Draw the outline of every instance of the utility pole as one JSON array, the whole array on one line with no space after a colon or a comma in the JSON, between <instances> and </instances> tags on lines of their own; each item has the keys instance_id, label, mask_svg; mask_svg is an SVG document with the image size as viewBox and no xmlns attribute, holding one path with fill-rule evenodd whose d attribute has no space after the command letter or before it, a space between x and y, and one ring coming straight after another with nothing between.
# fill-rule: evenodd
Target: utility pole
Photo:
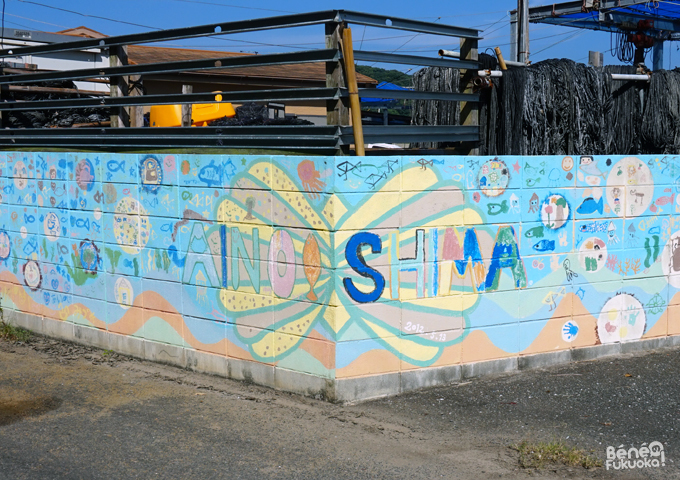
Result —
<instances>
[{"instance_id":1,"label":"utility pole","mask_svg":"<svg viewBox=\"0 0 680 480\"><path fill-rule=\"evenodd\" d=\"M517 19L515 30L516 32L516 38L512 40L516 43L517 61L524 63L528 62L529 58L529 4L528 0L518 0L517 5L516 19Z\"/></svg>"}]
</instances>

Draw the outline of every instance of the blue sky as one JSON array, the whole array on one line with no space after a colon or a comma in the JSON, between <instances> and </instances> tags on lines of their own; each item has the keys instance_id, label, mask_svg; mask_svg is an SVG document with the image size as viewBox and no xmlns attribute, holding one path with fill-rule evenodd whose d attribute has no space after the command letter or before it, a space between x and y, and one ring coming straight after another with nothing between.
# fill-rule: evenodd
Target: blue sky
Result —
<instances>
[{"instance_id":1,"label":"blue sky","mask_svg":"<svg viewBox=\"0 0 680 480\"><path fill-rule=\"evenodd\" d=\"M338 8L382 14L475 28L481 30L480 52L498 45L509 58L509 11L516 7L516 0L491 0L472 2L450 1L423 2L388 0L330 2L323 0L298 0L291 2L268 0L120 0L94 0L5 0L5 28L22 28L52 32L83 25L110 35L138 32L150 30L144 27L169 28ZM303 28L170 42L177 47L268 53L320 48L323 44L323 26ZM532 24L530 28L531 59L535 62L549 58L567 58L586 63L589 50L605 51L605 63L619 63L607 52L610 48L610 34L601 32L591 32L571 28ZM404 53L413 55L434 56L439 48L457 49L457 44L444 37L423 35L391 30L354 26L352 30L356 49ZM680 52L675 44L667 44L664 57L665 68L673 68L680 63ZM380 66L407 71L410 66ZM551 2L532 1L532 5ZM56 8L73 11L61 11Z\"/></svg>"}]
</instances>

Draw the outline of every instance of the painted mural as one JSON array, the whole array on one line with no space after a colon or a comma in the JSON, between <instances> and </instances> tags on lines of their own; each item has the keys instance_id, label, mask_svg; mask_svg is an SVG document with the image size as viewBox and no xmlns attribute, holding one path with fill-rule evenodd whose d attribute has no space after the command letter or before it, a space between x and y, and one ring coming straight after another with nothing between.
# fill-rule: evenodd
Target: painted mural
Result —
<instances>
[{"instance_id":1,"label":"painted mural","mask_svg":"<svg viewBox=\"0 0 680 480\"><path fill-rule=\"evenodd\" d=\"M680 334L680 157L461 157L327 157L58 153L0 153L0 283L3 308L209 353L256 362L329 379L379 374Z\"/></svg>"}]
</instances>

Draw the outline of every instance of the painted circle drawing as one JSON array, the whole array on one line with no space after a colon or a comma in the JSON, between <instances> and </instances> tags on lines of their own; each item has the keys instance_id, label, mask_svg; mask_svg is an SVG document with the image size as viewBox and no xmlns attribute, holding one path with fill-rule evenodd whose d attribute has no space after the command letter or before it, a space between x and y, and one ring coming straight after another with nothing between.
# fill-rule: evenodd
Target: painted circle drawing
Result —
<instances>
[{"instance_id":1,"label":"painted circle drawing","mask_svg":"<svg viewBox=\"0 0 680 480\"><path fill-rule=\"evenodd\" d=\"M670 285L675 288L680 288L680 231L676 231L671 236L664 247L661 254L661 264L663 273L667 278Z\"/></svg>"},{"instance_id":2,"label":"painted circle drawing","mask_svg":"<svg viewBox=\"0 0 680 480\"><path fill-rule=\"evenodd\" d=\"M644 309L642 305L633 295L627 294L618 294L607 301L602 309L597 322L597 334L602 344L639 339L640 339L644 331L646 323L646 317Z\"/></svg>"},{"instance_id":3,"label":"painted circle drawing","mask_svg":"<svg viewBox=\"0 0 680 480\"><path fill-rule=\"evenodd\" d=\"M574 341L578 335L579 329L578 325L573 321L570 320L565 323L562 328L562 338L565 342L569 342L569 343Z\"/></svg>"},{"instance_id":4,"label":"painted circle drawing","mask_svg":"<svg viewBox=\"0 0 680 480\"><path fill-rule=\"evenodd\" d=\"M29 260L24 264L22 268L24 276L24 284L34 291L40 287L42 280L42 275L39 266L37 262L33 260Z\"/></svg>"},{"instance_id":5,"label":"painted circle drawing","mask_svg":"<svg viewBox=\"0 0 680 480\"><path fill-rule=\"evenodd\" d=\"M586 239L580 247L579 256L580 266L587 272L596 272L600 270L605 266L607 258L607 247L605 241L597 237L591 237Z\"/></svg>"},{"instance_id":6,"label":"painted circle drawing","mask_svg":"<svg viewBox=\"0 0 680 480\"><path fill-rule=\"evenodd\" d=\"M637 157L626 157L613 165L607 179L606 198L611 209L617 216L629 218L636 217L645 212L652 202L654 195L654 189L653 178L648 166Z\"/></svg>"},{"instance_id":7,"label":"painted circle drawing","mask_svg":"<svg viewBox=\"0 0 680 480\"><path fill-rule=\"evenodd\" d=\"M85 192L88 192L92 190L94 185L95 179L95 170L90 160L88 159L83 159L78 162L75 168L75 179L76 183L81 190Z\"/></svg>"},{"instance_id":8,"label":"painted circle drawing","mask_svg":"<svg viewBox=\"0 0 680 480\"><path fill-rule=\"evenodd\" d=\"M22 239L26 239L28 235L28 230L25 225L20 228L20 234L22 238Z\"/></svg>"},{"instance_id":9,"label":"painted circle drawing","mask_svg":"<svg viewBox=\"0 0 680 480\"><path fill-rule=\"evenodd\" d=\"M11 251L11 242L8 234L4 231L0 231L0 261L3 261L9 258Z\"/></svg>"},{"instance_id":10,"label":"painted circle drawing","mask_svg":"<svg viewBox=\"0 0 680 480\"><path fill-rule=\"evenodd\" d=\"M45 236L51 241L56 241L60 236L60 227L61 229L60 221L57 215L53 212L49 212L45 217L43 223Z\"/></svg>"},{"instance_id":11,"label":"painted circle drawing","mask_svg":"<svg viewBox=\"0 0 680 480\"><path fill-rule=\"evenodd\" d=\"M145 247L148 241L150 233L150 226L148 218L148 214L138 201L130 197L125 197L118 202L115 210L113 222L114 236L117 242L126 253L133 254L138 253L141 248Z\"/></svg>"},{"instance_id":12,"label":"painted circle drawing","mask_svg":"<svg viewBox=\"0 0 680 480\"><path fill-rule=\"evenodd\" d=\"M508 169L506 165L503 161L496 159L485 162L481 167L478 173L478 185L480 189L486 196L493 197L501 195L507 187L510 179Z\"/></svg>"},{"instance_id":13,"label":"painted circle drawing","mask_svg":"<svg viewBox=\"0 0 680 480\"><path fill-rule=\"evenodd\" d=\"M140 174L142 186L145 190L151 193L155 193L159 190L163 177L163 171L161 161L151 155L143 159L140 164Z\"/></svg>"},{"instance_id":14,"label":"painted circle drawing","mask_svg":"<svg viewBox=\"0 0 680 480\"><path fill-rule=\"evenodd\" d=\"M121 277L116 280L114 287L114 291L115 299L119 306L125 310L129 309L132 305L134 296L133 288L130 281L126 277Z\"/></svg>"},{"instance_id":15,"label":"painted circle drawing","mask_svg":"<svg viewBox=\"0 0 680 480\"><path fill-rule=\"evenodd\" d=\"M548 196L543 202L541 206L540 213L541 221L545 227L552 230L556 230L565 226L570 216L570 208L568 203L562 195L556 194Z\"/></svg>"},{"instance_id":16,"label":"painted circle drawing","mask_svg":"<svg viewBox=\"0 0 680 480\"><path fill-rule=\"evenodd\" d=\"M86 273L95 273L100 262L100 253L98 248L92 240L84 240L80 242L79 249L79 255L81 266Z\"/></svg>"},{"instance_id":17,"label":"painted circle drawing","mask_svg":"<svg viewBox=\"0 0 680 480\"><path fill-rule=\"evenodd\" d=\"M13 170L15 187L19 190L23 190L27 186L28 180L28 171L26 166L23 161L20 160L15 163Z\"/></svg>"}]
</instances>

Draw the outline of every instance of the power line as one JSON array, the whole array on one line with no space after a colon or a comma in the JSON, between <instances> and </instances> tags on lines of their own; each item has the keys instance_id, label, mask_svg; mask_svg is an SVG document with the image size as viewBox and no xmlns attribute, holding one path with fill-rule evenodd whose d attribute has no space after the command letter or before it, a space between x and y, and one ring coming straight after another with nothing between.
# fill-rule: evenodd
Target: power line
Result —
<instances>
[{"instance_id":1,"label":"power line","mask_svg":"<svg viewBox=\"0 0 680 480\"><path fill-rule=\"evenodd\" d=\"M432 16L424 17L414 17L418 19L435 18L452 18L470 16L488 15L496 13L506 13L506 16L508 11L506 10L499 10L501 11L482 12L478 13L462 14L452 15L448 15L436 17Z\"/></svg>"},{"instance_id":2,"label":"power line","mask_svg":"<svg viewBox=\"0 0 680 480\"><path fill-rule=\"evenodd\" d=\"M536 55L550 48L551 48L564 41L570 40L586 32L584 31L577 31L572 35L564 39L554 43L538 51L533 53L533 55Z\"/></svg>"},{"instance_id":3,"label":"power line","mask_svg":"<svg viewBox=\"0 0 680 480\"><path fill-rule=\"evenodd\" d=\"M34 19L27 17L25 17L18 15L7 13L6 14L6 15L31 21L31 22L40 23L44 24L61 28L69 28L69 27L57 24L55 24L39 20ZM27 27L25 28L29 28L31 27Z\"/></svg>"},{"instance_id":4,"label":"power line","mask_svg":"<svg viewBox=\"0 0 680 480\"><path fill-rule=\"evenodd\" d=\"M388 53L394 53L399 50L404 46L419 36L423 35L423 33L419 33L414 35L408 40L398 47L390 52ZM372 67L378 63L380 62L374 62L374 63L370 65ZM441 19L439 16L435 22Z\"/></svg>"},{"instance_id":5,"label":"power line","mask_svg":"<svg viewBox=\"0 0 680 480\"><path fill-rule=\"evenodd\" d=\"M172 0L172 1L188 3L201 4L233 8L245 9L249 10L264 11L279 13L300 13L295 11L280 10L264 8L243 6L230 4L226 4L206 1L204 0Z\"/></svg>"},{"instance_id":6,"label":"power line","mask_svg":"<svg viewBox=\"0 0 680 480\"><path fill-rule=\"evenodd\" d=\"M121 20L118 20L101 16L88 14L83 13L58 7L56 7L36 2L29 0L17 0L23 3L26 3L44 7L77 15L90 18L95 18L112 22L124 24L150 29L157 30L162 30L157 27L153 27L149 26Z\"/></svg>"}]
</instances>

